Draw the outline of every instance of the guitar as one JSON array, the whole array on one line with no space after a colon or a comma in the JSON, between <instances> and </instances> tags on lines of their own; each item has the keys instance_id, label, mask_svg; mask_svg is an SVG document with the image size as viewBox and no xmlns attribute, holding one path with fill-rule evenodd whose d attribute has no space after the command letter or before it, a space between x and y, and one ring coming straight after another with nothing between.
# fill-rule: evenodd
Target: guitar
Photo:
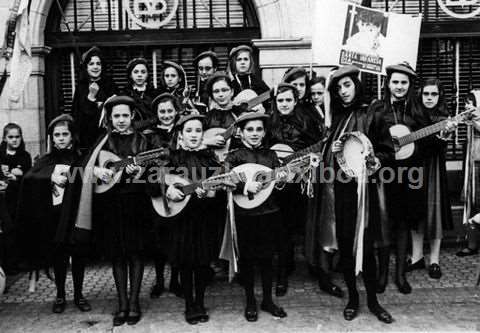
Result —
<instances>
[{"instance_id":1,"label":"guitar","mask_svg":"<svg viewBox=\"0 0 480 333\"><path fill-rule=\"evenodd\" d=\"M395 160L403 160L412 156L415 150L415 144L414 142L421 139L436 133L444 129L449 121L460 122L464 121L471 116L472 111L465 111L452 118L447 119L413 132L406 126L402 124L392 125L389 130L393 141L395 152Z\"/></svg>"},{"instance_id":2,"label":"guitar","mask_svg":"<svg viewBox=\"0 0 480 333\"><path fill-rule=\"evenodd\" d=\"M166 148L159 148L157 149L151 150L140 153L133 157L122 159L113 153L104 150L100 151L98 158L99 164L100 167L112 170L114 174L111 180L107 182L98 179L94 189L95 193L104 193L113 187L120 179L124 169L127 165L132 164L143 166L147 165L158 160L166 160L169 155L169 150Z\"/></svg>"},{"instance_id":3,"label":"guitar","mask_svg":"<svg viewBox=\"0 0 480 333\"><path fill-rule=\"evenodd\" d=\"M231 137L235 134L236 130L235 124L231 124L227 129L214 127L209 129L205 131L204 135L204 139L212 139L213 137L220 136L225 140L225 145L215 148L214 151L216 155L220 162L224 161L229 150L231 141ZM234 99L233 104L240 107L246 112L252 111L256 106L270 98L270 90L265 92L258 96L253 90L247 89L239 93Z\"/></svg>"},{"instance_id":4,"label":"guitar","mask_svg":"<svg viewBox=\"0 0 480 333\"><path fill-rule=\"evenodd\" d=\"M224 188L227 184L232 185L238 182L235 173L228 173L215 176L213 176L203 181L197 182L192 182L189 180L177 175L169 174L165 175L165 184L168 186L173 185L184 193L185 197L179 201L174 201L161 196L151 198L153 207L160 216L168 218L176 216L185 208L196 189L201 188L208 191L215 191L219 189Z\"/></svg>"},{"instance_id":5,"label":"guitar","mask_svg":"<svg viewBox=\"0 0 480 333\"><path fill-rule=\"evenodd\" d=\"M320 159L318 155L312 154L307 154L294 159L284 166L277 168L273 170L265 166L253 163L247 163L236 167L231 170L238 175L238 178L245 182L259 182L263 185L260 191L254 194L250 193L246 196L242 193L235 193L233 198L235 203L242 208L247 209L252 209L259 206L268 199L272 192L276 182L278 181L278 174L285 172L289 174L294 173L300 173L305 171L312 166L316 166Z\"/></svg>"},{"instance_id":6,"label":"guitar","mask_svg":"<svg viewBox=\"0 0 480 333\"><path fill-rule=\"evenodd\" d=\"M53 206L57 206L61 204L63 201L65 187L62 187L56 184L52 184L52 200ZM53 173L56 174L65 175L68 171L70 167L69 165L61 164L56 164Z\"/></svg>"},{"instance_id":7,"label":"guitar","mask_svg":"<svg viewBox=\"0 0 480 333\"><path fill-rule=\"evenodd\" d=\"M324 145L324 141L321 140L314 144L310 146L300 150L296 152L289 146L285 144L277 144L273 145L270 149L276 152L277 156L283 163L287 163L297 158L309 153L317 153L321 151Z\"/></svg>"}]
</instances>

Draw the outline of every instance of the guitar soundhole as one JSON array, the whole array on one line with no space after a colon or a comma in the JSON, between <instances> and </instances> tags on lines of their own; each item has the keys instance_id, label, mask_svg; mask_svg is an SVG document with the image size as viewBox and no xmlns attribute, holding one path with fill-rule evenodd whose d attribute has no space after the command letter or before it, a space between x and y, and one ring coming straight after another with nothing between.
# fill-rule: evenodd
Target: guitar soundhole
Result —
<instances>
[{"instance_id":1,"label":"guitar soundhole","mask_svg":"<svg viewBox=\"0 0 480 333\"><path fill-rule=\"evenodd\" d=\"M106 161L104 165L104 168L109 169L111 169L113 166L113 162L111 161Z\"/></svg>"},{"instance_id":2,"label":"guitar soundhole","mask_svg":"<svg viewBox=\"0 0 480 333\"><path fill-rule=\"evenodd\" d=\"M258 172L255 177L255 181L258 182L262 183L264 185L268 184L271 180L269 178L267 173L259 172Z\"/></svg>"}]
</instances>

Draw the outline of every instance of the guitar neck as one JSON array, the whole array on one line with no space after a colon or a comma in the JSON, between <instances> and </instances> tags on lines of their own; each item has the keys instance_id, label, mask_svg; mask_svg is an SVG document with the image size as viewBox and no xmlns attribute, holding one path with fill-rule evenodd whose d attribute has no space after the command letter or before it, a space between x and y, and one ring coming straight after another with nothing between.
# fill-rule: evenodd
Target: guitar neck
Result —
<instances>
[{"instance_id":1,"label":"guitar neck","mask_svg":"<svg viewBox=\"0 0 480 333\"><path fill-rule=\"evenodd\" d=\"M319 141L313 145L303 149L288 156L282 159L284 163L288 163L297 158L302 157L300 156L310 153L314 152L313 153L321 151L322 147L323 147L324 143L323 141Z\"/></svg>"},{"instance_id":2,"label":"guitar neck","mask_svg":"<svg viewBox=\"0 0 480 333\"><path fill-rule=\"evenodd\" d=\"M112 163L110 166L116 170L124 169L127 165L132 164L138 165L142 166L147 162L154 159L161 158L161 154L166 150L162 148L163 149L157 149L142 153L139 154L134 157L129 157Z\"/></svg>"},{"instance_id":3,"label":"guitar neck","mask_svg":"<svg viewBox=\"0 0 480 333\"><path fill-rule=\"evenodd\" d=\"M252 99L247 102L247 109L250 110L254 107L261 103L271 98L270 97L271 91L269 90Z\"/></svg>"},{"instance_id":4,"label":"guitar neck","mask_svg":"<svg viewBox=\"0 0 480 333\"><path fill-rule=\"evenodd\" d=\"M235 132L235 124L233 124L229 126L223 134L219 134L226 140L228 140Z\"/></svg>"}]
</instances>

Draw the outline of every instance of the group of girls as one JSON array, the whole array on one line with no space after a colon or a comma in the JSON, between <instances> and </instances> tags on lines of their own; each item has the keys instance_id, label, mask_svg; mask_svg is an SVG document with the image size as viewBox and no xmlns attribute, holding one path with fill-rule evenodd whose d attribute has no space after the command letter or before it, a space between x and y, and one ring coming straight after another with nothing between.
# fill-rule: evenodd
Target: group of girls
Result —
<instances>
[{"instance_id":1,"label":"group of girls","mask_svg":"<svg viewBox=\"0 0 480 333\"><path fill-rule=\"evenodd\" d=\"M437 80L424 81L419 97L414 94L415 72L406 64L388 66L383 100L367 104L358 70L355 66L342 67L333 72L327 84L324 78L312 77L302 68L290 68L275 90L270 92L271 100L249 112L235 96L248 88L261 95L270 89L254 72L252 48L242 45L231 50L227 72L217 71L219 63L215 52L202 52L194 61L197 73L197 90L192 101L184 92L188 85L182 66L166 60L161 75L161 86L156 90L149 79L148 62L142 58L133 59L127 66L128 85L120 91L104 74L105 64L99 49L94 46L82 56L82 75L75 93L72 114L58 116L47 126L49 151L38 160L29 172L30 164L13 163L4 174L19 178L26 172L18 200L17 224L27 260L34 269L54 268L57 296L52 309L56 313L64 312L66 306L65 283L68 261L71 256L75 304L82 312L92 309L82 293L85 261L92 251L110 260L118 298L118 308L113 317L113 325L136 324L141 318L140 292L146 254L153 256L157 278L150 295L153 299L164 293L164 273L166 262L171 265L170 290L185 300L185 320L191 324L209 321L204 298L212 273L210 266L218 258L226 221L227 191L251 196L262 189L262 182L250 181L227 184L215 194L198 186L184 210L174 218L164 218L154 212L149 199L161 197L164 203L185 200L185 193L164 181L166 171L196 180L211 176L215 169L227 170L246 163L255 163L274 169L281 165L273 144L296 151L323 153L323 166L342 172L334 156L344 147L339 139L343 133L359 131L368 136L374 148L375 158L368 163L369 168L387 167L424 168L428 175L425 187L411 188L405 172L395 173L397 182L385 183L374 173L378 181L368 183L366 209L368 220L361 234L357 225L359 218L356 180L342 173L347 182L314 183L312 199L302 194L301 184L287 182L290 174L279 171L277 188L265 202L250 211L234 206L239 254L239 277L246 296L244 317L250 322L259 319L254 289L255 265L260 269L262 285L261 310L279 318L287 317L285 310L273 302L272 293L274 276L276 272L275 296L284 296L288 291L288 275L295 270L294 234L305 233L305 251L310 270L318 279L320 288L333 296L343 297L343 290L333 283L330 276L332 255L338 251L348 293L348 302L342 314L346 320L354 320L359 310L354 247L359 242L363 243L362 273L366 288L368 309L382 322L391 323L394 318L379 304L376 293L384 292L388 281L389 249L395 243L397 256L395 282L400 292L411 293L411 287L406 278L407 271L423 267L423 237L427 236L431 243L429 273L434 279L441 276L438 253L443 230L451 228L451 218L445 189L445 141L455 124L450 123L441 133L418 142L417 152L409 159L396 161L389 127L402 123L416 130L448 117L442 87ZM157 182L149 182L154 171L151 165L137 165L129 159L119 181L103 194L93 192L94 185L112 182L116 172L99 164L98 159L103 150L125 159L151 149L169 147L170 155L156 161L161 170ZM21 135L20 127L5 129L6 153L30 161L29 156L9 137ZM232 125L238 128L231 139L219 134L203 137L206 130L216 128L229 129ZM409 231L413 240L412 262L407 266L407 245ZM226 156L218 156L215 151L229 144ZM322 98L328 91L331 104L326 109ZM275 273L273 266L274 253L279 255ZM55 205L54 197L62 193L63 200ZM375 249L378 253L379 270L376 263Z\"/></svg>"}]
</instances>

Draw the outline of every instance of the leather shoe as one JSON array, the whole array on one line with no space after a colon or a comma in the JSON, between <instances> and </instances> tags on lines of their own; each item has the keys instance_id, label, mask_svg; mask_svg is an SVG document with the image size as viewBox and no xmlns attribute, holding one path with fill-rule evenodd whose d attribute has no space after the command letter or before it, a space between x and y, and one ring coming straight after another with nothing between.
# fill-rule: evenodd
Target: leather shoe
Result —
<instances>
[{"instance_id":1,"label":"leather shoe","mask_svg":"<svg viewBox=\"0 0 480 333\"><path fill-rule=\"evenodd\" d=\"M412 288L408 282L404 276L402 283L399 279L394 280L399 292L403 294L409 294L412 292Z\"/></svg>"},{"instance_id":2,"label":"leather shoe","mask_svg":"<svg viewBox=\"0 0 480 333\"><path fill-rule=\"evenodd\" d=\"M200 323L204 323L209 321L209 315L208 315L206 310L204 306L202 305L197 305L196 308L197 316Z\"/></svg>"},{"instance_id":3,"label":"leather shoe","mask_svg":"<svg viewBox=\"0 0 480 333\"><path fill-rule=\"evenodd\" d=\"M247 306L244 313L246 320L250 322L254 322L258 320L258 313L256 304L250 304L252 305L247 305Z\"/></svg>"},{"instance_id":4,"label":"leather shoe","mask_svg":"<svg viewBox=\"0 0 480 333\"><path fill-rule=\"evenodd\" d=\"M194 306L190 306L189 308L188 306L185 312L185 318L186 322L190 324L190 325L194 325L198 324L199 320L199 317L197 312Z\"/></svg>"},{"instance_id":5,"label":"leather shoe","mask_svg":"<svg viewBox=\"0 0 480 333\"><path fill-rule=\"evenodd\" d=\"M378 304L372 307L369 306L369 308L370 312L376 316L378 320L384 323L389 324L393 322L394 321L392 316L391 315L391 314Z\"/></svg>"},{"instance_id":6,"label":"leather shoe","mask_svg":"<svg viewBox=\"0 0 480 333\"><path fill-rule=\"evenodd\" d=\"M74 303L80 311L85 312L91 311L91 306L87 300L83 297L81 297L74 300Z\"/></svg>"},{"instance_id":7,"label":"leather shoe","mask_svg":"<svg viewBox=\"0 0 480 333\"><path fill-rule=\"evenodd\" d=\"M129 311L127 310L122 310L115 313L113 319L113 326L120 326L124 324L127 320Z\"/></svg>"},{"instance_id":8,"label":"leather shoe","mask_svg":"<svg viewBox=\"0 0 480 333\"><path fill-rule=\"evenodd\" d=\"M455 256L464 257L478 254L479 252L478 248L476 249L472 249L468 247L467 247L463 249L462 250L457 252Z\"/></svg>"},{"instance_id":9,"label":"leather shoe","mask_svg":"<svg viewBox=\"0 0 480 333\"><path fill-rule=\"evenodd\" d=\"M261 306L261 310L269 313L273 316L279 318L283 318L287 316L286 312L282 309L284 308L279 307L272 302L273 303L266 303L262 302Z\"/></svg>"},{"instance_id":10,"label":"leather shoe","mask_svg":"<svg viewBox=\"0 0 480 333\"><path fill-rule=\"evenodd\" d=\"M281 282L277 282L276 288L275 291L276 296L279 297L285 296L288 290L288 283L287 281L283 281Z\"/></svg>"},{"instance_id":11,"label":"leather shoe","mask_svg":"<svg viewBox=\"0 0 480 333\"><path fill-rule=\"evenodd\" d=\"M66 302L65 298L57 298L54 303L52 307L52 312L55 313L59 314L64 312L66 307Z\"/></svg>"},{"instance_id":12,"label":"leather shoe","mask_svg":"<svg viewBox=\"0 0 480 333\"><path fill-rule=\"evenodd\" d=\"M424 258L421 258L421 259L415 262L416 263L409 262L406 269L405 270L406 272L410 272L414 270L421 269L425 269L426 267L425 261Z\"/></svg>"},{"instance_id":13,"label":"leather shoe","mask_svg":"<svg viewBox=\"0 0 480 333\"><path fill-rule=\"evenodd\" d=\"M155 298L159 298L163 293L165 290L165 289L163 285L155 284L152 288L152 289L150 293L150 298L155 299Z\"/></svg>"},{"instance_id":14,"label":"leather shoe","mask_svg":"<svg viewBox=\"0 0 480 333\"><path fill-rule=\"evenodd\" d=\"M358 308L354 308L346 307L343 312L344 319L348 321L351 321L357 317L358 313Z\"/></svg>"},{"instance_id":15,"label":"leather shoe","mask_svg":"<svg viewBox=\"0 0 480 333\"><path fill-rule=\"evenodd\" d=\"M429 274L430 278L435 279L440 279L442 275L442 273L439 265L435 263L429 266Z\"/></svg>"},{"instance_id":16,"label":"leather shoe","mask_svg":"<svg viewBox=\"0 0 480 333\"><path fill-rule=\"evenodd\" d=\"M336 297L341 298L344 296L344 293L340 287L336 285L329 281L327 282L319 282L319 286L321 290L331 295Z\"/></svg>"}]
</instances>

